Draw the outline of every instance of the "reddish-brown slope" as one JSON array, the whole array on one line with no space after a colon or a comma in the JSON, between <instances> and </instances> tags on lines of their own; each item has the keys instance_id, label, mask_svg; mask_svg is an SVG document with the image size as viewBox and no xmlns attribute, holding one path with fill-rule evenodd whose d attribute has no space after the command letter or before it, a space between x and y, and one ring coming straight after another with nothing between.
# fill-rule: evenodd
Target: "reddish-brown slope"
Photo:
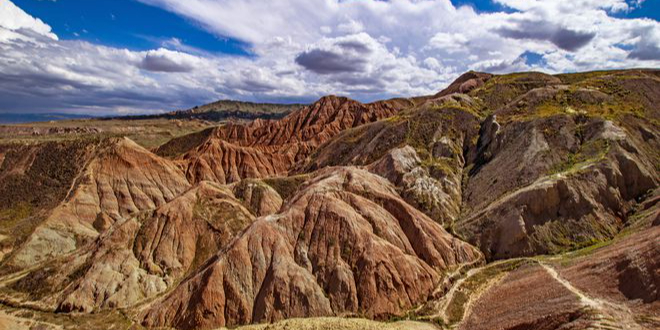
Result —
<instances>
[{"instance_id":1,"label":"reddish-brown slope","mask_svg":"<svg viewBox=\"0 0 660 330\"><path fill-rule=\"evenodd\" d=\"M659 299L660 277L660 227L656 226L616 240L611 245L577 257L568 255L539 264L535 262L508 273L501 280L497 280L481 295L473 296L467 315L458 328L468 330L490 329L517 330L559 329L574 330L601 329L657 329L660 324L660 303Z\"/></svg>"},{"instance_id":2,"label":"reddish-brown slope","mask_svg":"<svg viewBox=\"0 0 660 330\"><path fill-rule=\"evenodd\" d=\"M660 326L660 226L655 226L624 238L607 247L599 249L591 255L582 257L560 269L559 274L587 295L599 299L610 301L617 305L627 306L636 314L646 315L646 318L640 318L641 323L655 319L654 326ZM658 219L657 210L654 215Z\"/></svg>"},{"instance_id":3,"label":"reddish-brown slope","mask_svg":"<svg viewBox=\"0 0 660 330\"><path fill-rule=\"evenodd\" d=\"M354 313L374 318L403 313L408 309L426 300L447 269L460 264L476 262L482 257L475 248L451 236L438 224L403 201L388 181L366 171L348 167L323 169L290 199L281 213L259 219L205 268L183 282L163 300L155 304L145 313L144 324L148 326L172 326L183 329L204 328L277 320L285 318Z\"/></svg>"},{"instance_id":4,"label":"reddish-brown slope","mask_svg":"<svg viewBox=\"0 0 660 330\"><path fill-rule=\"evenodd\" d=\"M45 221L35 230L27 241L12 257L10 261L12 265L24 267L71 252L96 237L117 221L130 217L141 211L155 208L173 199L190 187L179 169L170 161L157 156L128 139L108 139L98 146L85 168L80 171L72 184L65 200L52 210Z\"/></svg>"},{"instance_id":5,"label":"reddish-brown slope","mask_svg":"<svg viewBox=\"0 0 660 330\"><path fill-rule=\"evenodd\" d=\"M308 156L322 143L330 139L343 130L394 115L402 108L410 105L408 101L402 100L387 101L365 104L342 97L326 96L315 103L295 112L280 120L256 120L248 124L230 124L217 128L206 141L183 157L186 169L186 175L191 182L210 180L222 183L232 183L244 178L255 178L287 174L292 165Z\"/></svg>"},{"instance_id":6,"label":"reddish-brown slope","mask_svg":"<svg viewBox=\"0 0 660 330\"><path fill-rule=\"evenodd\" d=\"M202 182L179 196L153 210L143 212L111 224L96 240L65 257L54 260L35 270L10 286L17 295L27 295L31 304L37 304L42 308L55 309L62 311L91 312L109 308L127 308L163 292L187 274L191 273L231 241L233 237L253 221L254 217L233 194L229 187L207 182ZM274 199L279 198L275 192L262 191L258 196L251 196L256 205L260 199Z\"/></svg>"}]
</instances>

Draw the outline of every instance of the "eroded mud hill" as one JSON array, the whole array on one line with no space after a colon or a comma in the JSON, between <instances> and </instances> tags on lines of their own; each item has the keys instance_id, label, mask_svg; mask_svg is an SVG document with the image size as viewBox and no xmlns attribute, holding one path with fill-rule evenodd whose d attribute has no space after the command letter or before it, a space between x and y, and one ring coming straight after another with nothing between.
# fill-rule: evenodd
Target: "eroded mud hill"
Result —
<instances>
[{"instance_id":1,"label":"eroded mud hill","mask_svg":"<svg viewBox=\"0 0 660 330\"><path fill-rule=\"evenodd\" d=\"M151 152L128 139L94 139L0 146L0 307L14 320L23 318L21 311L31 310L38 325L48 327L72 313L87 320L107 318L118 324L200 329L268 322L297 317L356 316L382 320L407 316L458 329L655 329L660 323L658 256L660 133L660 74L650 69L550 76L542 73L522 73L502 76L469 72L435 95L365 104L330 95L281 119L228 124L174 139Z\"/></svg>"}]
</instances>

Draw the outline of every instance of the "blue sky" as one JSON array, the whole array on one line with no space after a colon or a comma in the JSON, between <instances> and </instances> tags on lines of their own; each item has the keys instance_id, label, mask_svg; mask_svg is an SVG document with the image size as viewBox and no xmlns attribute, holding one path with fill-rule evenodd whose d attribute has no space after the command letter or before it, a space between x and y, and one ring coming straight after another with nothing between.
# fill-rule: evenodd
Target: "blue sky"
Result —
<instances>
[{"instance_id":1,"label":"blue sky","mask_svg":"<svg viewBox=\"0 0 660 330\"><path fill-rule=\"evenodd\" d=\"M187 45L207 52L249 56L249 44L233 38L211 33L200 24L161 8L142 3L135 0L59 0L55 1L43 0L15 0L14 3L31 15L41 19L52 27L54 32L62 39L80 39L116 47L124 47L135 50L146 50L162 46L175 48L171 45L171 40L176 39ZM489 13L514 10L490 0L451 0L455 6L469 6L480 12ZM660 16L660 0L650 0L642 6L617 15L621 17L652 18L658 20Z\"/></svg>"},{"instance_id":2,"label":"blue sky","mask_svg":"<svg viewBox=\"0 0 660 330\"><path fill-rule=\"evenodd\" d=\"M187 108L219 99L234 99L265 102L310 102L325 94L342 94L362 101L435 93L468 69L500 73L533 70L551 73L638 67L660 67L660 0L438 0L282 0L274 1L238 0L0 0L0 112L66 112L82 114L148 113Z\"/></svg>"},{"instance_id":3,"label":"blue sky","mask_svg":"<svg viewBox=\"0 0 660 330\"><path fill-rule=\"evenodd\" d=\"M217 36L207 31L199 24L163 9L132 0L60 0L54 1L16 0L15 3L29 14L42 20L51 26L54 32L62 39L78 39L118 47L124 47L135 50L147 50L164 45L176 38L186 45L208 52L242 55L247 55L246 45L238 40L221 36Z\"/></svg>"}]
</instances>

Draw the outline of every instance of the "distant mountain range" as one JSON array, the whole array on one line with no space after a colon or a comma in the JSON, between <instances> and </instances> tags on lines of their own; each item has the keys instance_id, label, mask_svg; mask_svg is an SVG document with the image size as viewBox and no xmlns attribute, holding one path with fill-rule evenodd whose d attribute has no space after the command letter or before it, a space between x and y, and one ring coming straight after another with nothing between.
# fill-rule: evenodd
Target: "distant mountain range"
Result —
<instances>
[{"instance_id":1,"label":"distant mountain range","mask_svg":"<svg viewBox=\"0 0 660 330\"><path fill-rule=\"evenodd\" d=\"M58 113L0 113L0 124L14 124L34 122L39 122L59 120L78 119L82 119L94 117L89 115L81 115Z\"/></svg>"},{"instance_id":2,"label":"distant mountain range","mask_svg":"<svg viewBox=\"0 0 660 330\"><path fill-rule=\"evenodd\" d=\"M102 119L133 119L137 120L148 119L193 119L213 121L222 121L232 118L236 119L251 120L259 118L266 119L278 119L295 110L302 108L305 104L287 104L257 103L229 100L222 100L200 106L196 106L187 110L178 110L165 113L147 115L113 116L104 117L89 115L80 115L60 113L0 113L0 124L14 124L60 120L83 119L98 117Z\"/></svg>"},{"instance_id":3,"label":"distant mountain range","mask_svg":"<svg viewBox=\"0 0 660 330\"><path fill-rule=\"evenodd\" d=\"M138 120L145 119L193 119L213 121L221 121L229 119L236 119L251 120L259 118L264 119L278 119L283 117L293 111L301 108L305 106L304 104L287 104L257 103L229 100L222 100L200 106L196 106L187 110L179 110L161 114L120 117L112 117L112 119L134 119Z\"/></svg>"}]
</instances>

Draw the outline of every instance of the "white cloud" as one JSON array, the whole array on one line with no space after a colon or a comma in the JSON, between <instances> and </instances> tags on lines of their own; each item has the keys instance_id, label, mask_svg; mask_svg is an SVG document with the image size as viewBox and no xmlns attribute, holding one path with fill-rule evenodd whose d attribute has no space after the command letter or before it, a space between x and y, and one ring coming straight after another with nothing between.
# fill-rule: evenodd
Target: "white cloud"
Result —
<instances>
[{"instance_id":1,"label":"white cloud","mask_svg":"<svg viewBox=\"0 0 660 330\"><path fill-rule=\"evenodd\" d=\"M660 23L649 19L625 19L612 17L612 13L623 12L640 5L641 1L607 0L495 0L512 11L493 13L478 13L469 7L454 7L449 0L293 0L283 1L237 0L139 0L148 4L160 7L192 20L217 35L241 40L249 45L250 57L218 56L187 45L177 38L159 40L160 48L143 52L130 51L80 41L58 40L47 24L27 14L8 0L0 0L0 111L15 110L143 111L157 109L183 108L220 98L266 101L311 101L325 94L342 94L366 101L395 96L408 96L435 93L464 71L471 69L502 73L523 70L542 70L550 73L608 68L641 67L660 67ZM529 66L522 55L528 51L543 55L543 62Z\"/></svg>"},{"instance_id":2,"label":"white cloud","mask_svg":"<svg viewBox=\"0 0 660 330\"><path fill-rule=\"evenodd\" d=\"M28 29L46 37L57 40L57 36L51 32L51 27L40 20L33 17L26 13L10 1L6 0L2 0L0 3L0 29L14 31L24 29ZM0 39L0 41L6 41L6 39Z\"/></svg>"}]
</instances>

